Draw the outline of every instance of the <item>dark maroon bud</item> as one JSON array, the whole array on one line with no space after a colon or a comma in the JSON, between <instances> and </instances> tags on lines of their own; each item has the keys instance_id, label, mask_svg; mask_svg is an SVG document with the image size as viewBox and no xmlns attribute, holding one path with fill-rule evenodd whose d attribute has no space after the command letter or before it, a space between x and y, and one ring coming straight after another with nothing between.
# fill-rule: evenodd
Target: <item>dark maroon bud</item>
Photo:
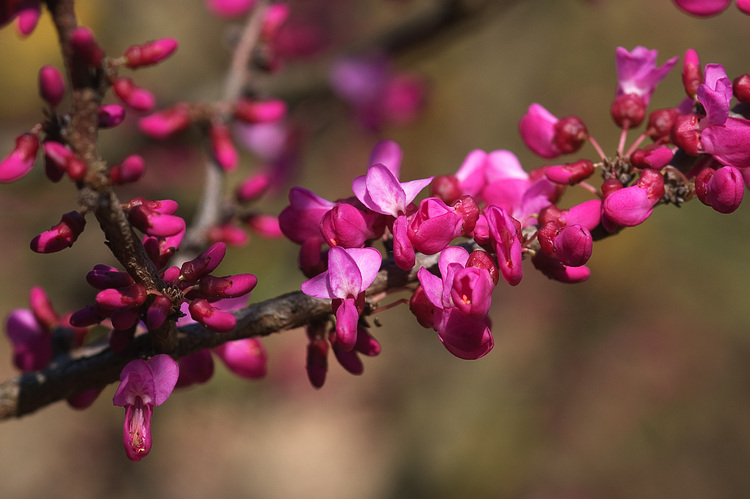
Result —
<instances>
[{"instance_id":1,"label":"dark maroon bud","mask_svg":"<svg viewBox=\"0 0 750 499\"><path fill-rule=\"evenodd\" d=\"M673 108L657 109L650 114L647 128L645 133L653 140L655 141L668 138L675 123L678 113L676 109Z\"/></svg>"},{"instance_id":2,"label":"dark maroon bud","mask_svg":"<svg viewBox=\"0 0 750 499\"><path fill-rule=\"evenodd\" d=\"M484 269L488 271L495 285L499 283L500 275L495 259L490 256L490 254L482 250L475 250L470 254L465 266L466 267L474 267Z\"/></svg>"},{"instance_id":3,"label":"dark maroon bud","mask_svg":"<svg viewBox=\"0 0 750 499\"><path fill-rule=\"evenodd\" d=\"M611 107L611 115L615 123L622 128L631 128L639 126L645 117L646 111L646 104L640 96L635 94L624 94L616 97Z\"/></svg>"},{"instance_id":4,"label":"dark maroon bud","mask_svg":"<svg viewBox=\"0 0 750 499\"><path fill-rule=\"evenodd\" d=\"M577 151L583 144L586 140L588 136L587 128L580 118L573 116L560 119L554 126L555 132L553 139L554 146L559 150L561 154L568 154Z\"/></svg>"},{"instance_id":5,"label":"dark maroon bud","mask_svg":"<svg viewBox=\"0 0 750 499\"><path fill-rule=\"evenodd\" d=\"M453 175L442 175L435 177L430 185L430 191L432 196L441 199L445 204L450 206L460 198L463 194L458 179Z\"/></svg>"}]
</instances>

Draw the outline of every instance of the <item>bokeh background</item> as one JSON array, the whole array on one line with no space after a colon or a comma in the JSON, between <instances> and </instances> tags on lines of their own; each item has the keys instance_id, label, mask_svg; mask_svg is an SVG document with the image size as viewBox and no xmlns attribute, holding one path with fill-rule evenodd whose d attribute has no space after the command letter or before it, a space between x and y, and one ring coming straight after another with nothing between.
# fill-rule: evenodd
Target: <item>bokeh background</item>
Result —
<instances>
[{"instance_id":1,"label":"bokeh background","mask_svg":"<svg viewBox=\"0 0 750 499\"><path fill-rule=\"evenodd\" d=\"M327 384L317 392L305 380L305 333L295 330L265 340L270 357L268 379L247 383L219 367L211 383L176 393L154 413L152 453L141 463L129 463L121 447L122 409L111 404L113 385L86 411L78 412L61 403L0 426L0 497L101 497L414 498L499 497L541 499L604 498L750 498L750 341L748 205L727 217L693 201L680 208L660 207L645 224L595 244L589 282L571 286L549 281L527 265L523 282L515 288L499 285L493 303L495 350L479 361L462 361L448 354L432 331L421 329L403 306L382 313L374 333L383 346L380 357L367 359L363 376L349 376L332 359ZM404 149L403 179L454 172L471 149L511 149L529 169L543 164L523 147L516 125L530 103L538 101L560 117L577 113L609 154L615 151L618 133L608 116L615 85L614 48L641 45L660 50L659 62L695 47L704 62L723 62L731 78L748 70L750 19L732 8L713 19L699 20L681 13L668 1L497 0L498 12L400 52L393 62L397 70L422 75L429 84L428 106L414 123L372 133L353 122L348 107L321 89L332 54L291 63L281 75L258 80L265 91L295 96L294 116L306 125L301 168L291 180L329 199L348 196L350 179L365 172L370 148L380 138L395 138ZM212 101L220 97L234 25L209 16L199 0L78 1L81 23L91 26L104 48L113 55L135 43L166 36L179 38L181 47L170 61L132 75L166 106L180 99ZM93 222L72 250L45 256L30 253L27 242L75 207L74 188L68 184L50 185L37 168L29 177L0 189L0 315L27 305L29 287L43 284L59 311L80 308L94 297L83 276L96 263L112 263ZM36 32L22 41L9 26L0 32L0 149L11 150L14 138L38 121L42 107L35 85L38 67L60 62L50 21L45 13ZM131 117L120 129L102 132L102 154L112 163L135 151L147 156L148 173L135 195L175 198L188 218L200 193L204 152L190 133L164 145L141 138ZM220 271L256 273L261 281L252 299L260 300L296 289L304 278L296 271L296 246L255 236L247 248L231 250ZM328 30L355 46L434 1L374 1L336 2L339 16ZM661 86L652 100L654 108L675 105L682 95L678 69ZM14 376L8 343L0 341L0 377ZM259 203L258 208L276 214L286 204L284 191ZM249 175L258 162L245 153L240 175ZM570 191L570 203L584 196Z\"/></svg>"}]
</instances>

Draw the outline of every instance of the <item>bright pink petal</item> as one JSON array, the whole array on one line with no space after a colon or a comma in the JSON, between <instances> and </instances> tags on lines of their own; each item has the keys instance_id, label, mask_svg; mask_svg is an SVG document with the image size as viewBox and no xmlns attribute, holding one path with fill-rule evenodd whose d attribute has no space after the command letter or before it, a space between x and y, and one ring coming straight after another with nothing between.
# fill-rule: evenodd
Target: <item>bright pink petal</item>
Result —
<instances>
[{"instance_id":1,"label":"bright pink petal","mask_svg":"<svg viewBox=\"0 0 750 499\"><path fill-rule=\"evenodd\" d=\"M731 0L674 0L675 4L681 9L687 13L702 17L706 17L718 14L730 6Z\"/></svg>"}]
</instances>

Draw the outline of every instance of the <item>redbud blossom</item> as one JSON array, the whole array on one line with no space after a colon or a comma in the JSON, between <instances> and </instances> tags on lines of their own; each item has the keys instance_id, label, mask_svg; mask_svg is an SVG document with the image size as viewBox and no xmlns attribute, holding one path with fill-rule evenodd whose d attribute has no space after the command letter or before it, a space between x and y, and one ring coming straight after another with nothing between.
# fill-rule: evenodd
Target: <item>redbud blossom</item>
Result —
<instances>
[{"instance_id":1,"label":"redbud blossom","mask_svg":"<svg viewBox=\"0 0 750 499\"><path fill-rule=\"evenodd\" d=\"M158 406L164 403L173 391L179 375L179 368L177 362L167 355L161 354L153 357L147 361L140 359L133 360L124 367L120 375L121 382L113 398L114 405L126 407L125 421L123 428L123 440L127 457L132 461L138 461L147 455L150 451L152 443L150 422L154 406Z\"/></svg>"},{"instance_id":2,"label":"redbud blossom","mask_svg":"<svg viewBox=\"0 0 750 499\"><path fill-rule=\"evenodd\" d=\"M306 370L309 381L317 389L321 388L324 384L328 368L327 357L329 347L327 341L321 338L310 338L307 348L306 363Z\"/></svg>"},{"instance_id":3,"label":"redbud blossom","mask_svg":"<svg viewBox=\"0 0 750 499\"><path fill-rule=\"evenodd\" d=\"M185 221L180 217L167 214L161 213L147 204L142 204L134 206L128 210L128 219L133 226L147 235L159 237L173 236L185 230Z\"/></svg>"},{"instance_id":4,"label":"redbud blossom","mask_svg":"<svg viewBox=\"0 0 750 499\"><path fill-rule=\"evenodd\" d=\"M646 220L651 214L656 203L660 200L664 193L664 177L653 169L644 169L636 185L617 190L604 199L603 210L608 219L618 225L625 226L635 226Z\"/></svg>"},{"instance_id":5,"label":"redbud blossom","mask_svg":"<svg viewBox=\"0 0 750 499\"><path fill-rule=\"evenodd\" d=\"M144 112L149 112L155 107L155 98L152 93L135 85L131 79L126 77L119 77L114 82L112 86L114 92L122 102L134 110Z\"/></svg>"},{"instance_id":6,"label":"redbud blossom","mask_svg":"<svg viewBox=\"0 0 750 499\"><path fill-rule=\"evenodd\" d=\"M23 372L28 372L42 369L48 365L53 356L50 334L50 330L41 325L35 317L31 310L25 309L16 309L9 313L6 324L6 332L13 347L13 364Z\"/></svg>"},{"instance_id":7,"label":"redbud blossom","mask_svg":"<svg viewBox=\"0 0 750 499\"><path fill-rule=\"evenodd\" d=\"M235 192L236 199L240 202L244 203L248 203L256 200L266 192L271 183L271 176L267 173L260 173L251 176L241 183Z\"/></svg>"},{"instance_id":8,"label":"redbud blossom","mask_svg":"<svg viewBox=\"0 0 750 499\"><path fill-rule=\"evenodd\" d=\"M563 228L557 235L554 240L555 257L563 264L570 267L579 267L585 264L590 258L592 251L593 242L591 234L586 228L579 225L570 225Z\"/></svg>"},{"instance_id":9,"label":"redbud blossom","mask_svg":"<svg viewBox=\"0 0 750 499\"><path fill-rule=\"evenodd\" d=\"M182 388L196 384L201 384L206 382L211 379L214 373L214 363L210 352L207 348L178 359L179 371L179 377L175 388Z\"/></svg>"},{"instance_id":10,"label":"redbud blossom","mask_svg":"<svg viewBox=\"0 0 750 499\"><path fill-rule=\"evenodd\" d=\"M594 166L591 161L582 159L575 162L562 165L556 165L545 169L543 174L550 180L556 183L566 185L574 185L591 176L594 171Z\"/></svg>"},{"instance_id":11,"label":"redbud blossom","mask_svg":"<svg viewBox=\"0 0 750 499\"><path fill-rule=\"evenodd\" d=\"M746 103L750 103L750 75L746 73L740 76L739 76L733 80L733 91L736 98L741 102Z\"/></svg>"},{"instance_id":12,"label":"redbud blossom","mask_svg":"<svg viewBox=\"0 0 750 499\"><path fill-rule=\"evenodd\" d=\"M658 50L650 50L642 46L638 46L629 52L620 46L616 50L616 66L618 81L617 96L629 94L633 94L640 97L643 101L644 106L648 105L651 97L657 86L666 76L678 61L678 57L673 57L661 66L656 67L656 61L658 54Z\"/></svg>"},{"instance_id":13,"label":"redbud blossom","mask_svg":"<svg viewBox=\"0 0 750 499\"><path fill-rule=\"evenodd\" d=\"M40 95L44 101L54 108L61 102L65 94L66 88L64 80L62 75L56 67L49 65L45 65L40 69L38 78Z\"/></svg>"},{"instance_id":14,"label":"redbud blossom","mask_svg":"<svg viewBox=\"0 0 750 499\"><path fill-rule=\"evenodd\" d=\"M180 271L180 278L189 282L193 282L208 274L216 268L220 264L224 257L226 252L226 245L222 242L217 242L193 259L182 264Z\"/></svg>"},{"instance_id":15,"label":"redbud blossom","mask_svg":"<svg viewBox=\"0 0 750 499\"><path fill-rule=\"evenodd\" d=\"M101 264L96 264L92 270L87 273L86 278L87 283L93 287L102 290L110 288L122 288L134 284L134 281L128 273L107 265Z\"/></svg>"},{"instance_id":16,"label":"redbud blossom","mask_svg":"<svg viewBox=\"0 0 750 499\"><path fill-rule=\"evenodd\" d=\"M169 297L162 295L157 295L149 307L146 313L146 324L149 330L153 330L159 328L164 323L171 312L173 304Z\"/></svg>"},{"instance_id":17,"label":"redbud blossom","mask_svg":"<svg viewBox=\"0 0 750 499\"><path fill-rule=\"evenodd\" d=\"M128 67L133 69L158 63L165 59L174 53L178 46L177 40L170 38L158 39L160 40L151 41L141 45L132 46L125 50L123 55L127 60L125 64Z\"/></svg>"},{"instance_id":18,"label":"redbud blossom","mask_svg":"<svg viewBox=\"0 0 750 499\"><path fill-rule=\"evenodd\" d=\"M127 157L119 164L112 166L109 173L111 179L114 184L119 185L134 182L140 179L145 171L145 163L142 157L138 155L131 155Z\"/></svg>"},{"instance_id":19,"label":"redbud blossom","mask_svg":"<svg viewBox=\"0 0 750 499\"><path fill-rule=\"evenodd\" d=\"M685 52L682 73L682 80L685 91L689 98L695 98L697 91L699 85L703 83L703 75L698 54L694 49L689 49Z\"/></svg>"},{"instance_id":20,"label":"redbud blossom","mask_svg":"<svg viewBox=\"0 0 750 499\"><path fill-rule=\"evenodd\" d=\"M611 107L611 115L616 125L622 128L634 128L641 124L646 114L646 104L641 96L634 94L623 94L616 97Z\"/></svg>"},{"instance_id":21,"label":"redbud blossom","mask_svg":"<svg viewBox=\"0 0 750 499\"><path fill-rule=\"evenodd\" d=\"M489 228L491 240L498 258L498 266L503 277L508 283L514 286L520 283L522 276L522 251L520 235L521 226L519 222L508 214L506 210L492 204L485 210L485 214Z\"/></svg>"},{"instance_id":22,"label":"redbud blossom","mask_svg":"<svg viewBox=\"0 0 750 499\"><path fill-rule=\"evenodd\" d=\"M72 211L63 215L60 222L49 230L44 232L32 239L30 246L32 250L38 253L51 253L60 251L71 246L83 231L86 223L85 219L79 212Z\"/></svg>"},{"instance_id":23,"label":"redbud blossom","mask_svg":"<svg viewBox=\"0 0 750 499\"><path fill-rule=\"evenodd\" d=\"M360 307L363 303L365 290L372 284L379 270L382 259L380 252L372 247L358 248L344 248L335 245L328 252L328 270L302 283L301 288L304 294L318 298L334 300L334 304L336 316L336 331L338 340L346 351L351 350L355 346L357 335L357 322L361 311Z\"/></svg>"},{"instance_id":24,"label":"redbud blossom","mask_svg":"<svg viewBox=\"0 0 750 499\"><path fill-rule=\"evenodd\" d=\"M96 42L90 29L86 27L80 26L73 30L70 36L70 41L75 57L82 60L91 67L99 67L105 54L102 48Z\"/></svg>"},{"instance_id":25,"label":"redbud blossom","mask_svg":"<svg viewBox=\"0 0 750 499\"><path fill-rule=\"evenodd\" d=\"M268 238L280 238L284 236L280 228L278 217L266 214L253 214L243 218L243 221L253 230L262 236Z\"/></svg>"},{"instance_id":26,"label":"redbud blossom","mask_svg":"<svg viewBox=\"0 0 750 499\"><path fill-rule=\"evenodd\" d=\"M30 171L34 164L39 147L39 139L35 134L29 133L25 133L16 138L16 146L10 154L0 161L0 182L5 183L12 182L21 178Z\"/></svg>"},{"instance_id":27,"label":"redbud blossom","mask_svg":"<svg viewBox=\"0 0 750 499\"><path fill-rule=\"evenodd\" d=\"M587 266L573 267L569 267L564 265L557 259L549 256L542 252L537 252L532 258L532 262L536 269L540 271L549 278L565 283L576 283L584 281L588 279L590 275L590 270Z\"/></svg>"},{"instance_id":28,"label":"redbud blossom","mask_svg":"<svg viewBox=\"0 0 750 499\"><path fill-rule=\"evenodd\" d=\"M417 211L410 220L408 235L416 250L426 254L435 254L446 248L453 239L463 234L464 218L457 213L455 208L447 206L443 201L437 198L428 198L422 200ZM477 222L475 217L471 228ZM478 218L478 209L475 214Z\"/></svg>"},{"instance_id":29,"label":"redbud blossom","mask_svg":"<svg viewBox=\"0 0 750 499\"><path fill-rule=\"evenodd\" d=\"M59 142L49 141L44 143L45 159L45 171L49 179L55 182L59 181L64 173L67 173L72 180L77 181L83 179L87 170L86 164L81 160L69 149Z\"/></svg>"},{"instance_id":30,"label":"redbud blossom","mask_svg":"<svg viewBox=\"0 0 750 499\"><path fill-rule=\"evenodd\" d=\"M236 317L231 313L212 306L206 299L199 298L191 301L188 309L191 317L196 321L200 323L212 331L219 333L229 332L236 326Z\"/></svg>"},{"instance_id":31,"label":"redbud blossom","mask_svg":"<svg viewBox=\"0 0 750 499\"><path fill-rule=\"evenodd\" d=\"M147 135L156 139L164 139L173 134L183 130L189 126L191 122L190 111L189 106L184 103L178 103L172 107L152 114L140 119L138 125L140 130Z\"/></svg>"},{"instance_id":32,"label":"redbud blossom","mask_svg":"<svg viewBox=\"0 0 750 499\"><path fill-rule=\"evenodd\" d=\"M235 104L234 117L238 120L250 124L273 122L280 120L286 115L286 103L281 100L256 101L246 98L238 100Z\"/></svg>"},{"instance_id":33,"label":"redbud blossom","mask_svg":"<svg viewBox=\"0 0 750 499\"><path fill-rule=\"evenodd\" d=\"M198 283L201 295L211 301L242 296L253 290L257 283L257 277L252 274L235 274L230 276L216 277L209 275L202 277Z\"/></svg>"},{"instance_id":34,"label":"redbud blossom","mask_svg":"<svg viewBox=\"0 0 750 499\"><path fill-rule=\"evenodd\" d=\"M213 156L216 162L224 171L233 171L237 166L239 159L238 153L232 140L229 128L223 123L215 122L210 126L209 133L210 144Z\"/></svg>"},{"instance_id":35,"label":"redbud blossom","mask_svg":"<svg viewBox=\"0 0 750 499\"><path fill-rule=\"evenodd\" d=\"M671 130L674 125L678 113L676 109L672 108L654 110L649 117L646 133L652 140L656 141L664 138L668 138Z\"/></svg>"},{"instance_id":36,"label":"redbud blossom","mask_svg":"<svg viewBox=\"0 0 750 499\"><path fill-rule=\"evenodd\" d=\"M142 285L134 283L122 288L108 288L101 291L96 295L96 304L103 309L110 310L137 307L143 304L147 297L147 291Z\"/></svg>"},{"instance_id":37,"label":"redbud blossom","mask_svg":"<svg viewBox=\"0 0 750 499\"><path fill-rule=\"evenodd\" d=\"M98 111L98 126L101 128L111 128L121 124L125 117L125 108L117 104L111 104L109 105L101 105Z\"/></svg>"},{"instance_id":38,"label":"redbud blossom","mask_svg":"<svg viewBox=\"0 0 750 499\"><path fill-rule=\"evenodd\" d=\"M702 170L695 179L695 185L696 193L701 202L711 207L717 211L726 214L734 212L739 206L742 201L744 193L744 186L743 177L739 170L731 166L725 166L716 170L707 167Z\"/></svg>"},{"instance_id":39,"label":"redbud blossom","mask_svg":"<svg viewBox=\"0 0 750 499\"><path fill-rule=\"evenodd\" d=\"M230 371L241 377L251 379L256 379L264 377L267 371L267 354L260 339L256 338L247 338L224 343L213 349L214 353L220 358Z\"/></svg>"}]
</instances>

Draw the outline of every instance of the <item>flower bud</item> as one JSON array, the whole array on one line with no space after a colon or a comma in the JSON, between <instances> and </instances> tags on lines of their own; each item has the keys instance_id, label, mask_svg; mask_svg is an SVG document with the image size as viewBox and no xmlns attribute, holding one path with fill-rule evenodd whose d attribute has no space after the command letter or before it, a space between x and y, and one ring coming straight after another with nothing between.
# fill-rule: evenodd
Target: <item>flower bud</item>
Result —
<instances>
[{"instance_id":1,"label":"flower bud","mask_svg":"<svg viewBox=\"0 0 750 499\"><path fill-rule=\"evenodd\" d=\"M214 373L214 363L209 349L204 349L179 359L179 377L175 387L182 388L197 384L201 384L206 382L211 379Z\"/></svg>"},{"instance_id":2,"label":"flower bud","mask_svg":"<svg viewBox=\"0 0 750 499\"><path fill-rule=\"evenodd\" d=\"M575 267L568 267L555 258L548 256L542 252L537 252L532 258L532 262L536 269L540 271L549 278L565 283L575 283L582 282L588 279L590 275L590 270L587 266Z\"/></svg>"},{"instance_id":3,"label":"flower bud","mask_svg":"<svg viewBox=\"0 0 750 499\"><path fill-rule=\"evenodd\" d=\"M559 120L554 126L553 144L561 154L569 154L577 151L583 144L586 140L588 136L587 128L581 119L575 116L571 116Z\"/></svg>"},{"instance_id":4,"label":"flower bud","mask_svg":"<svg viewBox=\"0 0 750 499\"><path fill-rule=\"evenodd\" d=\"M282 238L283 234L281 230L277 216L264 214L254 214L243 218L243 220L250 228L264 237L269 238Z\"/></svg>"},{"instance_id":5,"label":"flower bud","mask_svg":"<svg viewBox=\"0 0 750 499\"><path fill-rule=\"evenodd\" d=\"M83 231L86 223L85 219L79 212L72 211L63 215L60 222L49 230L37 236L31 241L30 246L32 250L38 253L51 253L60 251L71 246Z\"/></svg>"},{"instance_id":6,"label":"flower bud","mask_svg":"<svg viewBox=\"0 0 750 499\"><path fill-rule=\"evenodd\" d=\"M342 345L334 340L332 343L332 349L336 358L339 363L345 370L354 375L359 375L363 373L364 369L362 361L354 350L345 350Z\"/></svg>"},{"instance_id":7,"label":"flower bud","mask_svg":"<svg viewBox=\"0 0 750 499\"><path fill-rule=\"evenodd\" d=\"M226 18L234 18L245 14L256 2L256 0L205 0L206 6L215 16Z\"/></svg>"},{"instance_id":8,"label":"flower bud","mask_svg":"<svg viewBox=\"0 0 750 499\"><path fill-rule=\"evenodd\" d=\"M122 102L136 111L149 112L155 107L155 99L152 93L135 85L131 79L126 77L119 77L114 82L112 86L114 92Z\"/></svg>"},{"instance_id":9,"label":"flower bud","mask_svg":"<svg viewBox=\"0 0 750 499\"><path fill-rule=\"evenodd\" d=\"M367 328L360 326L358 326L357 340L354 347L354 350L367 356L372 357L377 356L381 350L380 344L368 332Z\"/></svg>"},{"instance_id":10,"label":"flower bud","mask_svg":"<svg viewBox=\"0 0 750 499\"><path fill-rule=\"evenodd\" d=\"M195 282L215 269L220 263L224 257L226 252L226 245L222 241L214 244L199 255L194 259L187 262L183 263L180 270L182 279L188 282Z\"/></svg>"},{"instance_id":11,"label":"flower bud","mask_svg":"<svg viewBox=\"0 0 750 499\"><path fill-rule=\"evenodd\" d=\"M592 237L589 231L585 228L579 225L571 225L564 228L559 232L554 240L555 257L563 264L570 267L579 267L585 264L589 259L592 253L593 243Z\"/></svg>"},{"instance_id":12,"label":"flower bud","mask_svg":"<svg viewBox=\"0 0 750 499\"><path fill-rule=\"evenodd\" d=\"M110 288L123 288L134 284L134 281L128 273L107 265L101 264L96 264L92 270L87 273L86 278L87 283L93 287L102 290Z\"/></svg>"},{"instance_id":13,"label":"flower bud","mask_svg":"<svg viewBox=\"0 0 750 499\"><path fill-rule=\"evenodd\" d=\"M462 235L467 236L473 231L479 218L480 210L476 200L471 195L463 195L452 204L455 212L461 216L463 220L462 229Z\"/></svg>"},{"instance_id":14,"label":"flower bud","mask_svg":"<svg viewBox=\"0 0 750 499\"><path fill-rule=\"evenodd\" d=\"M435 177L430 185L430 192L431 196L436 197L440 199L450 206L461 197L463 193L458 178L454 175L442 175Z\"/></svg>"},{"instance_id":15,"label":"flower bud","mask_svg":"<svg viewBox=\"0 0 750 499\"><path fill-rule=\"evenodd\" d=\"M704 80L699 58L697 52L693 49L688 49L685 54L682 72L682 80L686 95L690 98L695 98L697 92L698 86L702 84Z\"/></svg>"},{"instance_id":16,"label":"flower bud","mask_svg":"<svg viewBox=\"0 0 750 499\"><path fill-rule=\"evenodd\" d=\"M287 108L284 101L276 99L265 101L257 101L247 98L241 98L235 103L234 116L237 120L250 124L265 123L278 121L285 116Z\"/></svg>"},{"instance_id":17,"label":"flower bud","mask_svg":"<svg viewBox=\"0 0 750 499\"><path fill-rule=\"evenodd\" d=\"M594 171L594 164L589 160L582 159L575 162L562 165L551 166L545 169L544 173L547 178L553 182L564 185L574 185L591 176Z\"/></svg>"},{"instance_id":18,"label":"flower bud","mask_svg":"<svg viewBox=\"0 0 750 499\"><path fill-rule=\"evenodd\" d=\"M118 104L111 104L109 105L101 105L98 111L98 124L99 128L111 128L121 124L125 117L125 111L124 107Z\"/></svg>"},{"instance_id":19,"label":"flower bud","mask_svg":"<svg viewBox=\"0 0 750 499\"><path fill-rule=\"evenodd\" d=\"M641 124L646 115L646 104L641 96L634 94L623 94L616 97L611 107L611 115L616 125L622 128L634 128Z\"/></svg>"},{"instance_id":20,"label":"flower bud","mask_svg":"<svg viewBox=\"0 0 750 499\"><path fill-rule=\"evenodd\" d=\"M741 203L744 195L744 184L743 177L739 170L731 166L723 166L717 170L707 167L702 170L695 179L695 185L696 193L701 202L711 207L718 212L727 214L735 211Z\"/></svg>"},{"instance_id":21,"label":"flower bud","mask_svg":"<svg viewBox=\"0 0 750 499\"><path fill-rule=\"evenodd\" d=\"M636 150L631 156L631 165L639 169L650 168L656 170L658 170L669 164L672 160L674 155L671 149L665 146L655 147L653 145L645 148Z\"/></svg>"},{"instance_id":22,"label":"flower bud","mask_svg":"<svg viewBox=\"0 0 750 499\"><path fill-rule=\"evenodd\" d=\"M499 271L495 260L486 252L482 250L475 250L470 254L464 267L476 267L488 271L491 278L494 284L497 285L499 281L500 277Z\"/></svg>"},{"instance_id":23,"label":"flower bud","mask_svg":"<svg viewBox=\"0 0 750 499\"><path fill-rule=\"evenodd\" d=\"M27 174L33 166L39 147L39 139L35 134L29 133L25 133L16 138L16 146L10 154L0 161L0 182L5 183L12 182L21 178Z\"/></svg>"},{"instance_id":24,"label":"flower bud","mask_svg":"<svg viewBox=\"0 0 750 499\"><path fill-rule=\"evenodd\" d=\"M119 185L134 182L140 179L145 170L145 163L142 157L138 155L130 155L119 164L113 166L110 170L110 178L114 184Z\"/></svg>"},{"instance_id":25,"label":"flower bud","mask_svg":"<svg viewBox=\"0 0 750 499\"><path fill-rule=\"evenodd\" d=\"M173 134L183 130L191 124L190 109L188 105L184 103L178 103L172 107L152 114L140 119L138 125L139 129L145 134L156 139L164 139Z\"/></svg>"},{"instance_id":26,"label":"flower bud","mask_svg":"<svg viewBox=\"0 0 750 499\"><path fill-rule=\"evenodd\" d=\"M149 306L146 315L146 325L149 330L158 329L166 320L172 311L172 301L166 295L157 295Z\"/></svg>"},{"instance_id":27,"label":"flower bud","mask_svg":"<svg viewBox=\"0 0 750 499\"><path fill-rule=\"evenodd\" d=\"M253 337L228 342L220 345L213 349L214 353L221 359L230 371L241 377L249 379L258 379L264 377L267 371L267 354L261 340Z\"/></svg>"},{"instance_id":28,"label":"flower bud","mask_svg":"<svg viewBox=\"0 0 750 499\"><path fill-rule=\"evenodd\" d=\"M675 108L666 108L653 111L649 117L646 133L652 140L656 141L664 138L668 138L675 123L678 113Z\"/></svg>"},{"instance_id":29,"label":"flower bud","mask_svg":"<svg viewBox=\"0 0 750 499\"><path fill-rule=\"evenodd\" d=\"M734 96L741 102L746 103L750 103L750 75L746 73L740 76L739 76L733 80L733 88Z\"/></svg>"},{"instance_id":30,"label":"flower bud","mask_svg":"<svg viewBox=\"0 0 750 499\"><path fill-rule=\"evenodd\" d=\"M77 410L82 410L91 406L96 400L104 388L95 388L80 392L70 396L66 399L67 403L73 408Z\"/></svg>"},{"instance_id":31,"label":"flower bud","mask_svg":"<svg viewBox=\"0 0 750 499\"><path fill-rule=\"evenodd\" d=\"M239 160L238 154L231 137L229 128L224 123L214 123L210 126L209 135L212 153L217 164L225 171L231 171L235 169Z\"/></svg>"},{"instance_id":32,"label":"flower bud","mask_svg":"<svg viewBox=\"0 0 750 499\"><path fill-rule=\"evenodd\" d=\"M74 29L71 34L70 41L75 57L83 61L91 67L99 67L105 54L103 49L97 43L94 38L93 34L89 28L80 26Z\"/></svg>"},{"instance_id":33,"label":"flower bud","mask_svg":"<svg viewBox=\"0 0 750 499\"><path fill-rule=\"evenodd\" d=\"M37 322L48 331L51 331L59 324L60 320L55 312L47 295L42 287L36 286L30 290L30 304L31 310Z\"/></svg>"},{"instance_id":34,"label":"flower bud","mask_svg":"<svg viewBox=\"0 0 750 499\"><path fill-rule=\"evenodd\" d=\"M236 192L236 198L239 202L248 203L256 200L267 191L271 183L271 176L267 173L260 173L251 176L241 183Z\"/></svg>"},{"instance_id":35,"label":"flower bud","mask_svg":"<svg viewBox=\"0 0 750 499\"><path fill-rule=\"evenodd\" d=\"M77 181L83 179L87 170L86 164L81 160L69 149L59 142L49 141L44 143L45 159L45 171L47 175L54 183L61 179L63 173L67 173L72 180Z\"/></svg>"},{"instance_id":36,"label":"flower bud","mask_svg":"<svg viewBox=\"0 0 750 499\"><path fill-rule=\"evenodd\" d=\"M672 142L680 148L687 154L693 156L697 156L704 150L701 142L699 126L699 117L693 113L685 115L678 115L675 120L671 133Z\"/></svg>"},{"instance_id":37,"label":"flower bud","mask_svg":"<svg viewBox=\"0 0 750 499\"><path fill-rule=\"evenodd\" d=\"M435 306L431 303L426 294L422 285L420 284L415 290L410 299L409 304L410 311L414 314L419 324L426 328L434 328L434 316Z\"/></svg>"},{"instance_id":38,"label":"flower bud","mask_svg":"<svg viewBox=\"0 0 750 499\"><path fill-rule=\"evenodd\" d=\"M202 277L199 282L200 293L211 302L220 299L234 298L242 296L253 290L257 283L257 278L254 274L237 274L229 276L220 277L216 277L209 275Z\"/></svg>"},{"instance_id":39,"label":"flower bud","mask_svg":"<svg viewBox=\"0 0 750 499\"><path fill-rule=\"evenodd\" d=\"M143 304L147 297L147 293L145 287L136 283L134 283L122 288L108 288L101 291L96 295L96 304L103 309L108 310L113 310L125 308L137 307Z\"/></svg>"},{"instance_id":40,"label":"flower bud","mask_svg":"<svg viewBox=\"0 0 750 499\"><path fill-rule=\"evenodd\" d=\"M132 207L128 212L128 219L133 226L142 232L150 236L163 237L172 236L184 231L186 227L184 221L181 217L159 213L145 204Z\"/></svg>"},{"instance_id":41,"label":"flower bud","mask_svg":"<svg viewBox=\"0 0 750 499\"><path fill-rule=\"evenodd\" d=\"M165 59L174 53L178 46L177 40L170 38L158 39L160 40L151 41L141 45L132 46L125 50L123 56L127 59L126 66L132 69L155 64Z\"/></svg>"},{"instance_id":42,"label":"flower bud","mask_svg":"<svg viewBox=\"0 0 750 499\"><path fill-rule=\"evenodd\" d=\"M65 83L62 75L56 67L49 65L45 65L40 69L38 78L40 95L44 101L48 103L53 108L57 106L62 100L66 91Z\"/></svg>"},{"instance_id":43,"label":"flower bud","mask_svg":"<svg viewBox=\"0 0 750 499\"><path fill-rule=\"evenodd\" d=\"M236 317L231 313L219 309L213 306L205 299L195 299L190 302L188 309L190 314L193 319L212 331L219 333L223 333L231 331L236 326Z\"/></svg>"},{"instance_id":44,"label":"flower bud","mask_svg":"<svg viewBox=\"0 0 750 499\"><path fill-rule=\"evenodd\" d=\"M328 343L323 338L312 338L308 344L307 348L306 365L306 370L309 381L317 389L321 388L324 384L327 372L328 364L327 360L328 348Z\"/></svg>"}]
</instances>

